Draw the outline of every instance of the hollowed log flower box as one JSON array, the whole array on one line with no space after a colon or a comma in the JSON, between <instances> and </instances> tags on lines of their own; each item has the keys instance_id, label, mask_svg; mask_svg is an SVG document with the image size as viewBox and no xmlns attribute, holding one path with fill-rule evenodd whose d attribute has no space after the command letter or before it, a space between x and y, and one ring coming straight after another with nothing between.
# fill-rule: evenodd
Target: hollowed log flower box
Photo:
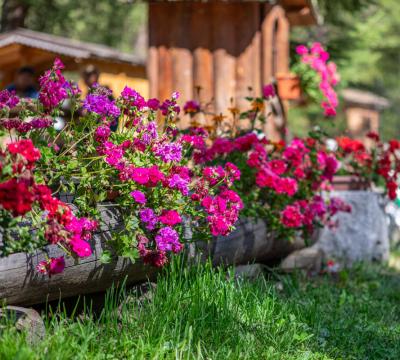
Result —
<instances>
[{"instance_id":1,"label":"hollowed log flower box","mask_svg":"<svg viewBox=\"0 0 400 360\"><path fill-rule=\"evenodd\" d=\"M236 265L256 263L270 263L278 261L294 251L306 247L305 243L303 239L297 238L292 241L285 239L278 238L274 233L269 230L266 222L260 219L256 220L247 218L240 218L236 224L236 229L227 236L214 237L209 243L198 244L204 260L210 256L213 265Z\"/></svg>"},{"instance_id":2,"label":"hollowed log flower box","mask_svg":"<svg viewBox=\"0 0 400 360\"><path fill-rule=\"evenodd\" d=\"M156 269L146 265L139 261L132 263L129 259L115 256L109 263L105 264L100 261L103 251L107 248L106 243L111 237L113 231L118 230L121 226L119 211L114 207L100 207L101 215L105 223L93 236L92 243L93 254L89 257L76 260L66 256L66 266L64 272L50 277L41 274L35 269L39 262L46 259L46 254L51 257L61 256L65 253L56 245L49 245L42 251L37 251L33 254L17 253L0 259L0 301L15 305L30 305L72 296L93 293L103 291L115 284L125 281L128 284L144 282L156 274Z\"/></svg>"},{"instance_id":3,"label":"hollowed log flower box","mask_svg":"<svg viewBox=\"0 0 400 360\"><path fill-rule=\"evenodd\" d=\"M93 254L89 257L76 260L66 256L66 266L63 273L48 277L37 272L36 267L40 261L45 260L45 256L56 257L63 255L63 251L55 245L48 245L44 251L38 251L34 254L18 253L0 259L0 301L14 305L30 305L68 297L104 291L114 284L125 282L129 284L144 282L156 275L157 269L144 264L140 261L133 263L128 259L115 256L110 263L105 264L100 261L103 251L107 248L106 243L111 239L112 231L118 230L122 226L117 208L113 207L100 206L101 215L105 224L94 235L92 241ZM203 261L211 257L213 265L236 265L249 263L275 261L282 258L297 249L304 247L304 242L299 239L293 242L278 239L269 231L263 220L240 219L236 225L236 230L226 237L217 237L208 243L197 243L196 247L202 254Z\"/></svg>"}]
</instances>

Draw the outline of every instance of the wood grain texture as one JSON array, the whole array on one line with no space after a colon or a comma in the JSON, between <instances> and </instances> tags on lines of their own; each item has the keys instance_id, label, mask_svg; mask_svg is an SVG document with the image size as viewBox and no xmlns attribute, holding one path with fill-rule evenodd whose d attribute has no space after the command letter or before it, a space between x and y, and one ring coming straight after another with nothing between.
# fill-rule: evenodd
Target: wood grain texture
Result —
<instances>
[{"instance_id":1,"label":"wood grain texture","mask_svg":"<svg viewBox=\"0 0 400 360\"><path fill-rule=\"evenodd\" d=\"M286 18L284 9L278 5L272 5L256 2L178 2L151 2L149 18L150 44L149 69L151 89L158 89L150 93L163 97L175 90L181 92L180 104L194 98L204 103L213 99L212 105L208 110L218 113L225 113L230 106L238 106L243 109L247 107L247 103L243 98L249 94L248 87L252 88L252 95L260 96L262 85L270 82L275 74L287 70L289 60L289 24ZM197 86L203 88L199 95L196 90ZM168 22L159 20L168 18ZM188 121L184 121L182 125L187 125ZM153 68L157 67L158 72ZM158 61L153 60L157 57Z\"/></svg>"},{"instance_id":2,"label":"wood grain texture","mask_svg":"<svg viewBox=\"0 0 400 360\"><path fill-rule=\"evenodd\" d=\"M199 248L203 255L203 259L211 257L213 265L238 265L252 263L266 263L281 259L295 250L305 247L304 240L298 239L292 242L282 239L277 239L274 233L270 232L266 223L262 220L255 221L251 219L241 218L236 225L236 230L227 236L214 238L210 243L199 244Z\"/></svg>"}]
</instances>

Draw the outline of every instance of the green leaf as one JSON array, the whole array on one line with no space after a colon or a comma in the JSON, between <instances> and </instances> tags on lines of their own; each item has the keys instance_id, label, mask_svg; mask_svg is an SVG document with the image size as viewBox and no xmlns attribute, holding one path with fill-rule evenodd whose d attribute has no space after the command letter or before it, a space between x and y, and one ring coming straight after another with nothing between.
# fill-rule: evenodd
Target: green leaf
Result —
<instances>
[{"instance_id":1,"label":"green leaf","mask_svg":"<svg viewBox=\"0 0 400 360\"><path fill-rule=\"evenodd\" d=\"M101 263L106 264L110 263L112 258L112 257L111 253L108 250L104 250L102 254L101 255L100 259Z\"/></svg>"}]
</instances>

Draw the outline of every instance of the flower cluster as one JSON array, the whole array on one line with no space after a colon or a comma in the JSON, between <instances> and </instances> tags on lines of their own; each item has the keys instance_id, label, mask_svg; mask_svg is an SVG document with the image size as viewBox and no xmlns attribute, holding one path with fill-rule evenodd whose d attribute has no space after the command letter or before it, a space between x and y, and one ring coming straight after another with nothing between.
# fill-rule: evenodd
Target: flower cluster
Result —
<instances>
[{"instance_id":1,"label":"flower cluster","mask_svg":"<svg viewBox=\"0 0 400 360\"><path fill-rule=\"evenodd\" d=\"M43 129L48 128L53 125L53 121L51 118L43 117L41 118L34 118L27 121L23 121L18 118L4 118L0 120L0 126L9 131L14 130L20 134L25 134L30 131L39 130Z\"/></svg>"},{"instance_id":2,"label":"flower cluster","mask_svg":"<svg viewBox=\"0 0 400 360\"><path fill-rule=\"evenodd\" d=\"M367 136L371 141L371 146L367 147L359 140L349 138L343 136L336 139L338 146L338 155L342 163L342 172L353 175L359 178L368 184L384 185L389 198L393 200L397 198L397 192L400 167L400 142L394 138L387 143L383 143L377 133L373 132L369 132Z\"/></svg>"},{"instance_id":3,"label":"flower cluster","mask_svg":"<svg viewBox=\"0 0 400 360\"><path fill-rule=\"evenodd\" d=\"M299 228L304 227L312 231L316 223L317 222L332 227L337 226L337 221L336 223L332 220L332 216L339 212L351 212L351 207L339 198L335 197L330 198L327 204L322 197L317 195L310 200L299 200L285 207L281 212L281 222L288 228Z\"/></svg>"},{"instance_id":4,"label":"flower cluster","mask_svg":"<svg viewBox=\"0 0 400 360\"><path fill-rule=\"evenodd\" d=\"M64 249L79 257L90 256L92 252L88 241L91 237L91 233L96 229L96 222L85 218L77 218L72 212L69 206L53 196L50 189L45 185L36 183L34 173L35 164L41 157L40 151L35 147L30 139L24 139L7 144L6 152L0 153L0 210L5 221L12 221L15 217L22 220L17 226L19 231L23 236L23 220L28 219L33 223L29 226L40 229L42 238L49 244L58 244ZM48 274L59 272L63 261L59 260L56 266L40 266L40 271ZM7 252L7 238L2 252ZM27 231L27 236L32 236L32 232ZM6 229L8 235L11 229ZM11 164L11 170L7 169ZM42 216L37 217L40 212Z\"/></svg>"},{"instance_id":5,"label":"flower cluster","mask_svg":"<svg viewBox=\"0 0 400 360\"><path fill-rule=\"evenodd\" d=\"M105 88L99 86L95 86L92 91L92 92L87 95L83 104L83 108L89 112L89 113L93 113L101 116L105 118L110 117L118 117L120 114L120 110L115 104L114 100L112 99L112 95L111 91Z\"/></svg>"},{"instance_id":6,"label":"flower cluster","mask_svg":"<svg viewBox=\"0 0 400 360\"><path fill-rule=\"evenodd\" d=\"M12 109L16 106L17 106L19 102L19 98L15 95L15 92L12 92L8 90L3 90L1 91L0 92L0 111L4 109Z\"/></svg>"},{"instance_id":7,"label":"flower cluster","mask_svg":"<svg viewBox=\"0 0 400 360\"><path fill-rule=\"evenodd\" d=\"M240 171L234 164L228 163L223 167L189 168L184 153L188 151L197 152L200 148L205 149L204 134L192 134L185 138L177 137L177 130L172 119L179 110L176 104L177 94L173 94L172 98L161 103L155 99L145 100L141 95L132 89L125 87L120 97L114 100L109 97L104 107L104 98L97 98L103 91L98 86L95 90L97 97L86 98L83 105L91 122L95 125L92 138L88 137L88 142L93 141L98 156L88 162L101 171L103 178L109 178L113 185L109 190L117 193L115 201L124 207L124 220L130 233L135 230L136 245L139 255L145 263L160 267L167 262L169 253L179 253L183 248L184 217L192 216L201 232L205 225L212 235L226 235L233 229L243 204L235 191L229 189L240 177ZM155 119L157 110L166 115L167 121L165 133L159 133ZM111 129L112 118L116 113L110 115L109 109L115 108L119 109L118 129L115 133ZM120 234L122 253L131 253L134 243L126 243L124 239L130 234ZM79 146L77 156L92 159L86 154L87 147ZM96 117L91 117L92 113L100 115L101 123L96 125ZM93 183L94 179L88 178L88 182ZM203 145L199 144L203 138ZM133 218L138 220L132 223Z\"/></svg>"},{"instance_id":8,"label":"flower cluster","mask_svg":"<svg viewBox=\"0 0 400 360\"><path fill-rule=\"evenodd\" d=\"M26 104L10 93L0 93L0 110L11 108L20 103L23 110L14 118L10 118L8 110L1 111L0 127L19 140L12 139L5 152L0 152L0 210L5 219L7 251L28 251L50 244L57 244L73 256L82 257L91 255L90 238L98 223L85 217L87 216L103 222L98 210L98 203L111 202L106 205L118 208L122 223L113 233L109 244L118 255L133 259L140 257L144 263L160 267L168 262L169 257L182 251L186 240L187 226L191 226L194 239L210 236L226 236L232 231L240 215L265 218L273 230L287 236L300 229L309 232L321 223L329 223L330 215L346 208L337 201L324 202L316 193L331 181L338 168L335 155L327 150L317 133L305 139L295 139L289 143L269 141L254 125L265 121L265 101L275 96L274 85L266 85L260 98L250 98L250 110L242 114L235 108L230 109L233 119L232 126L226 126L227 115L211 115L215 124L206 129L195 123L197 115L204 112L200 103L190 100L182 109L191 116L192 124L190 129L180 132L176 124L180 110L177 103L178 93L163 101L156 99L145 100L135 89L125 87L120 96L114 97L110 90L96 85L82 102L78 97L79 89L67 81L62 73L63 64L58 60L40 79L41 90L30 111L24 111ZM61 272L66 265L63 258L47 258L37 266L39 271L51 275ZM61 115L60 106L74 105L69 125L58 131L52 128L54 117ZM68 206L57 197L60 192L73 193L73 203L81 218L76 217ZM26 236L23 241L15 241L15 218L19 224L28 221L27 229L18 233L18 240L25 234L35 233L36 237ZM251 129L244 129L235 125L238 119L247 119Z\"/></svg>"},{"instance_id":9,"label":"flower cluster","mask_svg":"<svg viewBox=\"0 0 400 360\"><path fill-rule=\"evenodd\" d=\"M300 55L302 63L308 66L318 74L319 78L319 87L324 99L321 103L321 107L323 108L325 116L336 116L336 109L338 105L338 98L334 88L340 82L335 63L329 60L329 53L325 50L321 44L316 42L312 44L310 48L304 45L299 45L296 49L297 54Z\"/></svg>"},{"instance_id":10,"label":"flower cluster","mask_svg":"<svg viewBox=\"0 0 400 360\"><path fill-rule=\"evenodd\" d=\"M241 119L250 119L251 129L242 130L220 123L221 130L213 129L214 137L208 137L204 128L192 127L182 135L182 142L191 144L193 148L192 156L196 163L203 165L202 180L212 184L224 184L237 194L229 198L233 203L233 208L242 210L244 216L265 218L272 230L283 236L289 237L299 230L303 230L305 236L312 233L315 227L330 224L332 216L338 211L349 210L344 206L331 208L327 200L323 200L319 193L328 188L339 168L339 163L335 154L326 148L322 132L313 131L306 139L295 138L290 143L269 141L263 133L254 128L255 118L254 102L259 108L263 108L263 103L275 95L275 89L271 84L263 87L263 96L259 98L249 98L252 110L242 113L232 112L233 116L231 123L235 124L235 116ZM230 212L231 208L226 203L225 199L212 199L204 195L204 186L199 186L191 198L200 199L207 212ZM215 236L218 229L222 235L228 227L222 222L216 220L211 229ZM229 130L225 133L222 129L228 126ZM208 113L200 108L197 112ZM222 132L221 136L215 135Z\"/></svg>"},{"instance_id":11,"label":"flower cluster","mask_svg":"<svg viewBox=\"0 0 400 360\"><path fill-rule=\"evenodd\" d=\"M68 96L68 89L72 89L70 83L66 80L61 71L64 67L63 63L58 59L56 59L52 68L52 69L46 71L44 75L40 77L39 82L41 89L40 88L39 98L40 102L49 113L60 105Z\"/></svg>"},{"instance_id":12,"label":"flower cluster","mask_svg":"<svg viewBox=\"0 0 400 360\"><path fill-rule=\"evenodd\" d=\"M234 225L238 219L239 213L243 207L243 203L239 195L233 190L226 189L216 196L214 197L208 195L201 200L201 204L206 210L208 215L207 219L209 223L212 235L217 236L224 236L230 233Z\"/></svg>"}]
</instances>

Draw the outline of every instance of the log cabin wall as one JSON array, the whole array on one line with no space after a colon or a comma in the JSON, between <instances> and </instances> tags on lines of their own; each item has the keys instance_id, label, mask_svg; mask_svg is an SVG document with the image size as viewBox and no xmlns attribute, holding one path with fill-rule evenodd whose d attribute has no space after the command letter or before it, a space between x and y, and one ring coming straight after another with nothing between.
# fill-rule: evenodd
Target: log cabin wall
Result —
<instances>
[{"instance_id":1,"label":"log cabin wall","mask_svg":"<svg viewBox=\"0 0 400 360\"><path fill-rule=\"evenodd\" d=\"M228 107L235 106L242 109L248 104L243 98L248 95L260 95L263 84L270 83L278 72L287 73L289 69L289 24L282 7L258 2L203 2L180 1L176 2L149 2L149 44L148 73L150 84L150 96L164 99L169 97L175 89L181 93L180 104L192 98L206 103L212 100L212 110L218 113L225 112ZM274 121L270 121L266 130L272 137L281 137ZM188 118L182 125L188 126Z\"/></svg>"}]
</instances>

